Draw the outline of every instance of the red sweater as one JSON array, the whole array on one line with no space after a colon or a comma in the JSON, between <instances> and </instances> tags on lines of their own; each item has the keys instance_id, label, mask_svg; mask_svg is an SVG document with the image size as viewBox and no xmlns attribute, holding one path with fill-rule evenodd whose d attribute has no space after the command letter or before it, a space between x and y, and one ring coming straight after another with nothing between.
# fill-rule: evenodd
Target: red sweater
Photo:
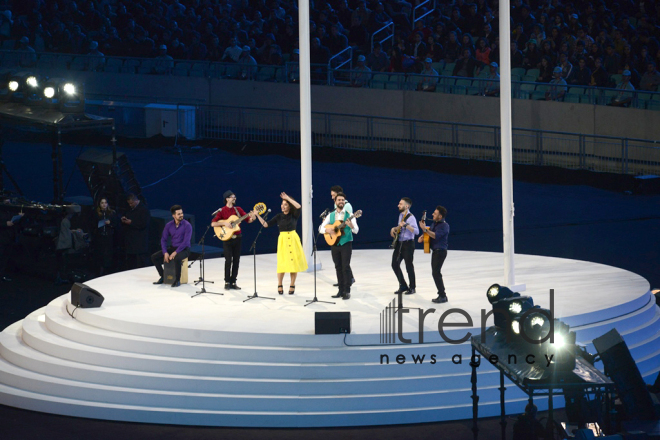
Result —
<instances>
[{"instance_id":1,"label":"red sweater","mask_svg":"<svg viewBox=\"0 0 660 440\"><path fill-rule=\"evenodd\" d=\"M246 214L244 210L237 206L231 208L224 206L216 215L212 221L212 222L216 222L222 220L227 220L231 216L236 214L236 210L238 210L239 216L240 218ZM234 235L241 235L241 231L237 231ZM252 221L249 217L247 220L248 224Z\"/></svg>"}]
</instances>

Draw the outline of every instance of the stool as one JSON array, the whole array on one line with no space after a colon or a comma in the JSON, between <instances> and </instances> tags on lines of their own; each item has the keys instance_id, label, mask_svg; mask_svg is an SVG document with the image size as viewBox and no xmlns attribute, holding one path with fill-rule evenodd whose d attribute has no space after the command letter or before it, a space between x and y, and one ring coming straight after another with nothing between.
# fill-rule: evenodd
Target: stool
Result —
<instances>
[{"instance_id":1,"label":"stool","mask_svg":"<svg viewBox=\"0 0 660 440\"><path fill-rule=\"evenodd\" d=\"M188 282L188 258L185 258L182 262L181 274L180 281L181 284L187 284Z\"/></svg>"}]
</instances>

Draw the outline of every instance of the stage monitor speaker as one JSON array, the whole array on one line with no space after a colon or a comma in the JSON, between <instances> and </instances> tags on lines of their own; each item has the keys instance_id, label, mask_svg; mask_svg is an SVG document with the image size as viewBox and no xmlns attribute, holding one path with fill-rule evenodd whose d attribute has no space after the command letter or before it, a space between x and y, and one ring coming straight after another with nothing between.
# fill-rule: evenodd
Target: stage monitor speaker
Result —
<instances>
[{"instance_id":1,"label":"stage monitor speaker","mask_svg":"<svg viewBox=\"0 0 660 440\"><path fill-rule=\"evenodd\" d=\"M592 341L603 362L606 375L610 377L615 384L617 391L625 412L629 420L656 420L657 416L652 399L639 370L624 340L615 328Z\"/></svg>"},{"instance_id":2,"label":"stage monitor speaker","mask_svg":"<svg viewBox=\"0 0 660 440\"><path fill-rule=\"evenodd\" d=\"M104 297L97 291L81 283L76 283L72 285L71 292L71 304L77 307L84 308L93 308L100 307L104 301Z\"/></svg>"},{"instance_id":3,"label":"stage monitor speaker","mask_svg":"<svg viewBox=\"0 0 660 440\"><path fill-rule=\"evenodd\" d=\"M114 173L113 169L113 158L112 151L90 148L83 152L76 160L77 165L87 185L93 199L97 201L102 197L107 197L112 208L124 209L128 207L125 200L125 194L134 193L139 199L144 201L139 184L136 179L131 166L126 156L122 153L117 152L117 160Z\"/></svg>"},{"instance_id":4,"label":"stage monitor speaker","mask_svg":"<svg viewBox=\"0 0 660 440\"><path fill-rule=\"evenodd\" d=\"M351 317L350 312L315 312L315 334L334 334L351 333Z\"/></svg>"}]
</instances>

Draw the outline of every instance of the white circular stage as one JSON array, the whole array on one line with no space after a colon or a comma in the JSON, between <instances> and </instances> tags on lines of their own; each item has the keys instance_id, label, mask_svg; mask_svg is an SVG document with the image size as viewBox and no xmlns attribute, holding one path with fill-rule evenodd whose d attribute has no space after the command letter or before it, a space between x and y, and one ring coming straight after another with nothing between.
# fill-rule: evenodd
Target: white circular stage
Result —
<instances>
[{"instance_id":1,"label":"white circular stage","mask_svg":"<svg viewBox=\"0 0 660 440\"><path fill-rule=\"evenodd\" d=\"M385 308L396 298L397 281L390 267L391 250L358 250L353 253L352 266L356 281L349 300L334 299L336 277L329 251L318 253L324 269L317 273L317 299L337 304L316 303L303 307L314 295L314 272L299 274L294 295L288 295L288 275L284 282L285 295L276 295L275 254L257 256L257 293L274 299L258 298L243 302L254 290L252 256L242 256L239 283L243 290L223 290L224 258L206 261L207 291L225 295L206 293L192 298L202 287L191 283L200 276L197 262L190 270L190 283L177 288L151 285L158 278L154 267L110 275L85 283L106 297L101 308L76 310L72 319L67 312L73 310L66 294L0 333L0 404L45 412L91 418L169 424L257 427L312 427L378 425L442 421L471 418L469 343L457 345L443 341L437 330L439 315L452 308L464 309L473 320L473 328L454 329L447 334L454 339L481 332L481 309L491 310L484 292L503 277L503 257L496 253L450 251L443 270L449 303L439 305L430 302L436 295L430 271L430 255L416 251L417 294L404 297L403 336L413 342L405 345L389 332L392 313ZM591 340L616 327L624 337L643 376L649 380L660 368L659 314L647 281L631 272L594 263L528 255L516 255L516 278L539 306L550 307L550 289L554 289L555 314L577 331L578 341L594 352ZM480 416L494 416L499 412L499 373L484 362L479 369ZM351 335L314 335L316 311L347 311L351 313ZM527 398L511 384L507 391L507 413L522 411ZM423 344L419 344L419 312L429 312L423 322ZM451 314L447 322L465 322L463 315ZM451 361L456 354L463 356L461 365ZM400 354L406 359L402 365L395 361Z\"/></svg>"}]
</instances>

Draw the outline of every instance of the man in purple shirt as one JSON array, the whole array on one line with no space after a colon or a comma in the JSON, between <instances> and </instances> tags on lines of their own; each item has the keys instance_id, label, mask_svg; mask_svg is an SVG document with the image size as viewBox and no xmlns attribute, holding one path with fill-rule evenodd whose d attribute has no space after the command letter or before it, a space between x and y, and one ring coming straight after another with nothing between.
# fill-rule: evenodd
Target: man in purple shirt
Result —
<instances>
[{"instance_id":1,"label":"man in purple shirt","mask_svg":"<svg viewBox=\"0 0 660 440\"><path fill-rule=\"evenodd\" d=\"M153 284L163 284L164 278L163 263L174 262L176 275L175 280L171 287L180 287L180 281L182 261L190 256L190 245L192 234L192 226L184 217L183 211L181 205L175 205L170 208L173 220L166 224L162 234L161 243L161 250L152 255L151 259L157 270L160 276L159 280ZM171 237L171 243L169 247L166 245Z\"/></svg>"},{"instance_id":2,"label":"man in purple shirt","mask_svg":"<svg viewBox=\"0 0 660 440\"><path fill-rule=\"evenodd\" d=\"M398 225L390 230L391 236L394 237L397 230L400 230L394 249L392 260L392 267L395 273L399 283L399 289L393 293L397 294L415 294L416 283L413 262L413 255L415 247L414 240L415 235L419 235L419 229L415 218L409 210L412 204L411 198L403 197L398 204L398 208L400 212L398 219ZM406 282L400 267L402 259L405 261L406 271L409 277L409 283Z\"/></svg>"}]
</instances>

